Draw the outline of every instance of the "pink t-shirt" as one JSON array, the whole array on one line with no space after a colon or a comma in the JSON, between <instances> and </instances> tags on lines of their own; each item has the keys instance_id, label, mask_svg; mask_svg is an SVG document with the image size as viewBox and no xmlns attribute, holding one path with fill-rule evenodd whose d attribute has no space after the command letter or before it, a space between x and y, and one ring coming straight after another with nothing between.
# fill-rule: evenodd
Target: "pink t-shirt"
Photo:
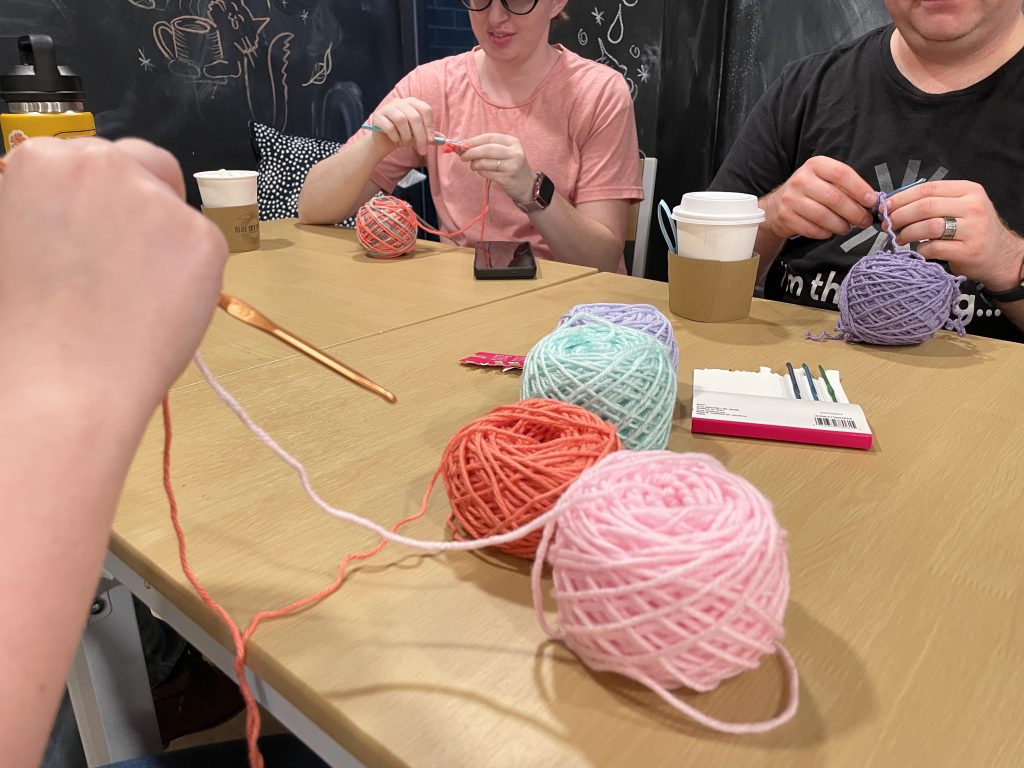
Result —
<instances>
[{"instance_id":1,"label":"pink t-shirt","mask_svg":"<svg viewBox=\"0 0 1024 768\"><path fill-rule=\"evenodd\" d=\"M483 92L472 51L421 65L402 79L384 101L413 96L432 106L434 129L451 138L468 138L484 133L499 133L514 136L521 142L531 169L545 172L558 192L573 204L620 198L634 203L642 198L637 135L633 107L627 85L619 72L556 45L561 56L527 101L514 107L495 106ZM432 199L438 212L440 231L452 232L462 228L481 212L485 180L470 169L457 155L432 146L424 159L412 147L395 150L378 165L370 180L388 193L411 168L427 166ZM497 184L492 184L484 238L491 240L529 240L537 257L558 260L528 219ZM480 235L479 223L453 239L458 245L474 246ZM361 131L348 141L355 141L366 131Z\"/></svg>"}]
</instances>

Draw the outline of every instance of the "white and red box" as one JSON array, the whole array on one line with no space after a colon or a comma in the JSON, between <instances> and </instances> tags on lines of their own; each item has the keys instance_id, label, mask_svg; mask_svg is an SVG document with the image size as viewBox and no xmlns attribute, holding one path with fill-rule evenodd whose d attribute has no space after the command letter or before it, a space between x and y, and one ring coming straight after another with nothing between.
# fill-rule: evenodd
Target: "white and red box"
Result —
<instances>
[{"instance_id":1,"label":"white and red box","mask_svg":"<svg viewBox=\"0 0 1024 768\"><path fill-rule=\"evenodd\" d=\"M703 369L694 371L691 428L692 433L714 434L870 450L872 443L872 432L861 407L849 401L843 389L839 371L827 370L826 374L835 396L834 402L823 379L811 379L819 399L814 400L809 379L798 367L796 379L801 395L800 400L795 397L792 380L788 374L774 374L770 368L762 367L759 372L733 371Z\"/></svg>"}]
</instances>

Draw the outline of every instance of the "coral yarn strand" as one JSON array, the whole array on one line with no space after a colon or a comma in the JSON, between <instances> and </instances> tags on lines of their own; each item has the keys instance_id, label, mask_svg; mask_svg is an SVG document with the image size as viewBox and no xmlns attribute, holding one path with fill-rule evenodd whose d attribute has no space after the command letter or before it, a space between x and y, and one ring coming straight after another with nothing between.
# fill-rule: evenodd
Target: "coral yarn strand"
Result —
<instances>
[{"instance_id":1,"label":"coral yarn strand","mask_svg":"<svg viewBox=\"0 0 1024 768\"><path fill-rule=\"evenodd\" d=\"M258 746L261 716L258 706L245 673L245 666L248 643L261 622L289 615L316 604L338 591L344 582L349 564L354 561L365 560L377 554L388 542L383 538L371 549L346 556L339 565L338 574L334 581L319 592L297 600L279 609L262 611L254 615L243 634L225 608L212 597L192 570L188 561L185 532L181 524L176 499L171 482L170 463L172 436L172 427L168 396L162 402L164 438L163 455L163 483L178 544L180 562L185 576L202 600L221 620L230 631L235 650L234 669L246 710L246 735L250 768L263 768L264 762ZM395 532L408 523L421 518L425 514L427 498L425 498L420 510L402 519L390 529Z\"/></svg>"},{"instance_id":2,"label":"coral yarn strand","mask_svg":"<svg viewBox=\"0 0 1024 768\"><path fill-rule=\"evenodd\" d=\"M479 240L483 242L484 238L486 216L490 213L489 200L491 181L486 180L483 190L483 194L481 206L481 212L463 227L457 230L450 232L446 232L435 229L426 224L422 219L416 217L420 228L430 233L450 239L465 232L478 221L480 222L480 231Z\"/></svg>"}]
</instances>

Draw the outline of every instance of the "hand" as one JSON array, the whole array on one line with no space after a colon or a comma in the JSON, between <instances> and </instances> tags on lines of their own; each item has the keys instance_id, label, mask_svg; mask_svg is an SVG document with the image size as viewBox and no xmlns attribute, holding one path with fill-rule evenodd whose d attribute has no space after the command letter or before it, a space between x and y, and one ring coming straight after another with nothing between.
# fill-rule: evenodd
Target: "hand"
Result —
<instances>
[{"instance_id":1,"label":"hand","mask_svg":"<svg viewBox=\"0 0 1024 768\"><path fill-rule=\"evenodd\" d=\"M419 155L426 155L429 147L433 145L432 110L429 104L418 99L410 97L392 100L383 105L368 119L368 123L382 129L379 133L372 133L372 140L381 144L385 154L396 148L413 146Z\"/></svg>"},{"instance_id":2,"label":"hand","mask_svg":"<svg viewBox=\"0 0 1024 768\"><path fill-rule=\"evenodd\" d=\"M536 172L529 166L524 149L517 138L501 134L483 134L463 141L463 145L470 148L461 154L461 159L470 164L470 168L481 176L500 185L513 201L527 203L532 197Z\"/></svg>"},{"instance_id":3,"label":"hand","mask_svg":"<svg viewBox=\"0 0 1024 768\"><path fill-rule=\"evenodd\" d=\"M146 419L188 362L208 324L218 296L227 250L225 240L213 224L183 202L184 186L180 167L170 154L143 141L129 139L113 143L99 139L62 140L36 137L9 154L0 194L0 325L4 330L0 363L6 378L30 377L33 388L77 404L109 404L114 409L139 408Z\"/></svg>"},{"instance_id":4,"label":"hand","mask_svg":"<svg viewBox=\"0 0 1024 768\"><path fill-rule=\"evenodd\" d=\"M976 280L997 293L1012 289L1024 279L1024 240L1009 230L999 217L983 187L975 182L956 180L941 180L922 184L895 195L889 202L889 213L899 243L904 244L922 241L916 250L927 258L947 261L954 273ZM945 217L955 218L957 223L955 236L948 240L941 239L945 229Z\"/></svg>"},{"instance_id":5,"label":"hand","mask_svg":"<svg viewBox=\"0 0 1024 768\"><path fill-rule=\"evenodd\" d=\"M803 164L783 185L761 198L761 207L765 210L767 226L774 235L782 240L798 235L814 239L826 239L834 235L846 235L854 227L869 227L873 220L869 210L877 201L877 193L850 166L828 157L816 155Z\"/></svg>"}]
</instances>

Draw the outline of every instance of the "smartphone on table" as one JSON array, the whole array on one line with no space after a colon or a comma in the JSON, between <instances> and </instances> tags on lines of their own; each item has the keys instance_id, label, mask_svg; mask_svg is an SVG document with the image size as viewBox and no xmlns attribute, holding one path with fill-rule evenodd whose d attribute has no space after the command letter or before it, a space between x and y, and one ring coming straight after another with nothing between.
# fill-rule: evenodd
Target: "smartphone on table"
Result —
<instances>
[{"instance_id":1,"label":"smartphone on table","mask_svg":"<svg viewBox=\"0 0 1024 768\"><path fill-rule=\"evenodd\" d=\"M531 279L536 277L536 263L530 243L526 241L481 241L476 244L474 263L474 275L476 279Z\"/></svg>"}]
</instances>

